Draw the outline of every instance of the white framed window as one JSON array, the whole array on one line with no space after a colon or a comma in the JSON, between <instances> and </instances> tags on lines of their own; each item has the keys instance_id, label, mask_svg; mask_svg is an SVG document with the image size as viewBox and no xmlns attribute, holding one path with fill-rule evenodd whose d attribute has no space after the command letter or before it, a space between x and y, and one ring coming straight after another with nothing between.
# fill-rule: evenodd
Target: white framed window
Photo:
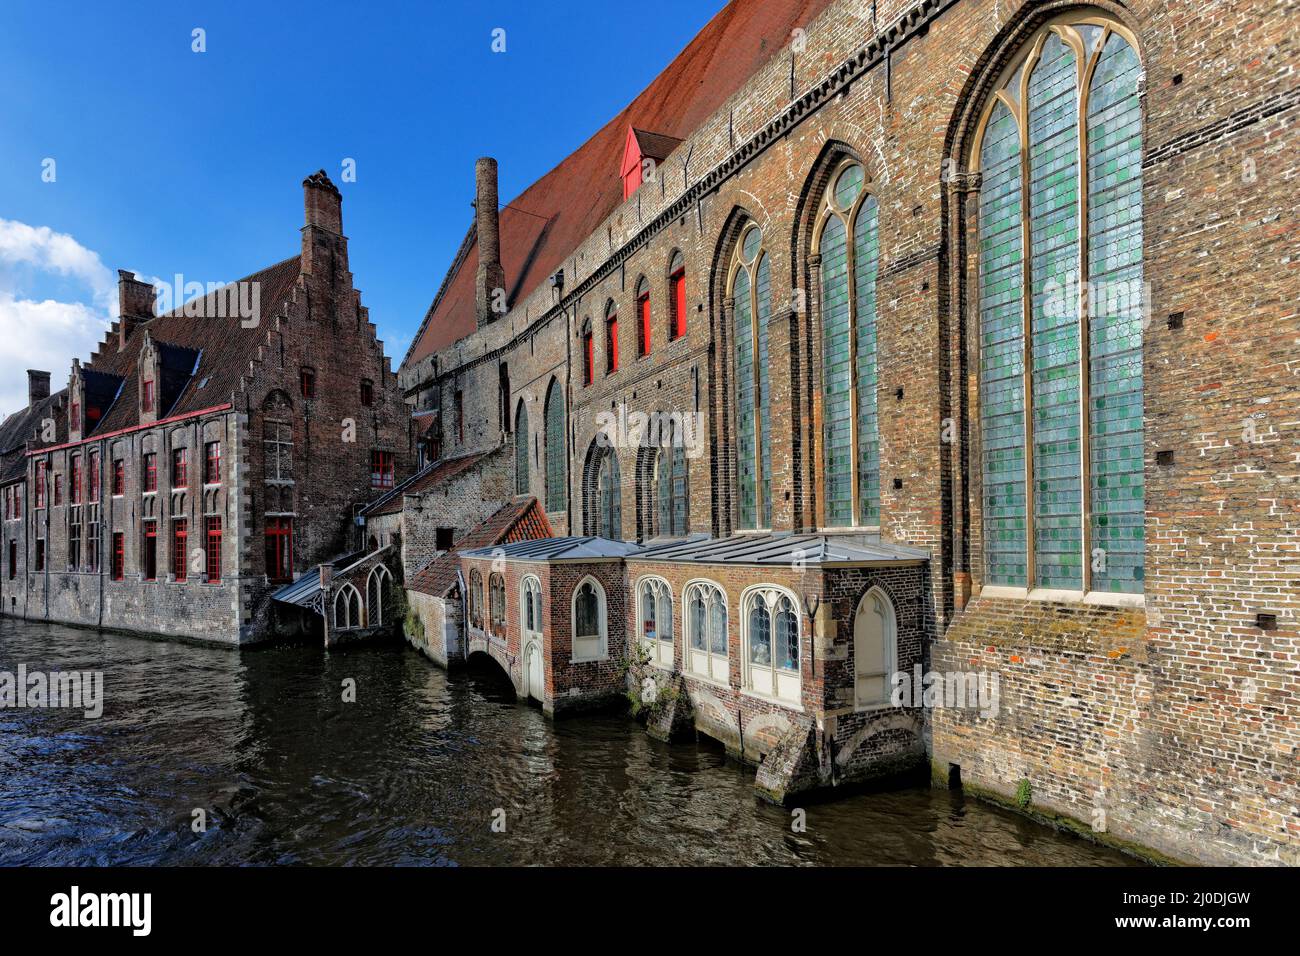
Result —
<instances>
[{"instance_id":1,"label":"white framed window","mask_svg":"<svg viewBox=\"0 0 1300 956\"><path fill-rule=\"evenodd\" d=\"M541 590L539 579L535 576L530 575L523 578L520 584L520 630L526 640L530 638L540 640L542 631Z\"/></svg>"},{"instance_id":2,"label":"white framed window","mask_svg":"<svg viewBox=\"0 0 1300 956\"><path fill-rule=\"evenodd\" d=\"M759 586L747 590L742 596L742 618L744 687L756 694L798 704L801 698L801 630L797 599L786 590L773 586Z\"/></svg>"},{"instance_id":3,"label":"white framed window","mask_svg":"<svg viewBox=\"0 0 1300 956\"><path fill-rule=\"evenodd\" d=\"M368 577L367 583L368 616L369 626L381 626L383 622L383 612L385 595L391 587L392 575L384 565L376 565Z\"/></svg>"},{"instance_id":4,"label":"white framed window","mask_svg":"<svg viewBox=\"0 0 1300 956\"><path fill-rule=\"evenodd\" d=\"M897 622L893 603L883 589L877 586L870 589L860 600L854 619L854 637L855 709L864 710L888 704L890 700L890 675L897 670Z\"/></svg>"},{"instance_id":5,"label":"white framed window","mask_svg":"<svg viewBox=\"0 0 1300 956\"><path fill-rule=\"evenodd\" d=\"M605 588L594 577L588 576L581 581L573 593L571 610L572 632L572 662L578 662L602 660L608 658L607 617Z\"/></svg>"},{"instance_id":6,"label":"white framed window","mask_svg":"<svg viewBox=\"0 0 1300 956\"><path fill-rule=\"evenodd\" d=\"M638 610L638 619L640 623L640 640L652 663L658 666L671 669L674 663L674 632L672 591L668 582L660 578L644 578L637 584Z\"/></svg>"},{"instance_id":7,"label":"white framed window","mask_svg":"<svg viewBox=\"0 0 1300 956\"><path fill-rule=\"evenodd\" d=\"M709 581L688 582L684 595L686 638L684 649L684 663L689 674L724 685L729 685L728 632L728 608L725 594L719 586Z\"/></svg>"},{"instance_id":8,"label":"white framed window","mask_svg":"<svg viewBox=\"0 0 1300 956\"><path fill-rule=\"evenodd\" d=\"M333 608L334 628L338 630L345 630L362 626L361 613L361 598L359 593L353 585L347 583L336 595Z\"/></svg>"}]
</instances>

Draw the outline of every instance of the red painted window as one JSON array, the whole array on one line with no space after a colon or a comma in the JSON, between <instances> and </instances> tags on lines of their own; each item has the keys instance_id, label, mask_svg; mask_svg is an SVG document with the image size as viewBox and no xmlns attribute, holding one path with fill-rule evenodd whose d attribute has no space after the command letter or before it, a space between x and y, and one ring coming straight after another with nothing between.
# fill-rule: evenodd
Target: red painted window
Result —
<instances>
[{"instance_id":1,"label":"red painted window","mask_svg":"<svg viewBox=\"0 0 1300 956\"><path fill-rule=\"evenodd\" d=\"M80 456L73 456L71 463L71 468L69 480L69 499L71 504L79 504L82 499L82 469Z\"/></svg>"},{"instance_id":2,"label":"red painted window","mask_svg":"<svg viewBox=\"0 0 1300 956\"><path fill-rule=\"evenodd\" d=\"M208 442L205 447L205 471L204 480L205 484L219 484L221 480L221 449L220 442Z\"/></svg>"},{"instance_id":3,"label":"red painted window","mask_svg":"<svg viewBox=\"0 0 1300 956\"><path fill-rule=\"evenodd\" d=\"M70 429L78 432L81 428L80 407L79 403L73 401L70 407Z\"/></svg>"},{"instance_id":4,"label":"red painted window","mask_svg":"<svg viewBox=\"0 0 1300 956\"><path fill-rule=\"evenodd\" d=\"M673 272L670 277L672 309L672 319L671 338L675 339L684 335L686 331L686 297L685 274L684 267Z\"/></svg>"},{"instance_id":5,"label":"red painted window","mask_svg":"<svg viewBox=\"0 0 1300 956\"><path fill-rule=\"evenodd\" d=\"M605 321L606 329L606 374L612 374L618 370L618 321L617 312L608 315Z\"/></svg>"},{"instance_id":6,"label":"red painted window","mask_svg":"<svg viewBox=\"0 0 1300 956\"><path fill-rule=\"evenodd\" d=\"M92 452L89 457L88 483L88 499L91 503L100 501L101 497L100 480L100 455L96 452Z\"/></svg>"},{"instance_id":7,"label":"red painted window","mask_svg":"<svg viewBox=\"0 0 1300 956\"><path fill-rule=\"evenodd\" d=\"M638 355L643 356L650 354L651 348L651 321L650 296L648 290L641 293L637 299L638 327Z\"/></svg>"},{"instance_id":8,"label":"red painted window","mask_svg":"<svg viewBox=\"0 0 1300 956\"><path fill-rule=\"evenodd\" d=\"M61 505L63 494L61 476L57 474L52 477L53 493L53 504L57 506Z\"/></svg>"},{"instance_id":9,"label":"red painted window","mask_svg":"<svg viewBox=\"0 0 1300 956\"><path fill-rule=\"evenodd\" d=\"M362 405L368 407L373 405L374 396L373 391L373 383L368 379L362 379L360 385L360 400Z\"/></svg>"},{"instance_id":10,"label":"red painted window","mask_svg":"<svg viewBox=\"0 0 1300 956\"><path fill-rule=\"evenodd\" d=\"M121 459L117 459L113 461L112 495L117 496L123 495L125 490L125 462Z\"/></svg>"},{"instance_id":11,"label":"red painted window","mask_svg":"<svg viewBox=\"0 0 1300 956\"><path fill-rule=\"evenodd\" d=\"M35 479L35 490L34 495L36 508L41 508L45 507L46 501L46 466L44 462L38 462L36 466Z\"/></svg>"},{"instance_id":12,"label":"red painted window","mask_svg":"<svg viewBox=\"0 0 1300 956\"><path fill-rule=\"evenodd\" d=\"M144 492L153 492L157 490L157 468L156 453L146 453L144 456Z\"/></svg>"},{"instance_id":13,"label":"red painted window","mask_svg":"<svg viewBox=\"0 0 1300 956\"><path fill-rule=\"evenodd\" d=\"M187 519L179 518L173 520L173 536L172 569L174 580L178 582L187 581L187 566L188 534Z\"/></svg>"},{"instance_id":14,"label":"red painted window","mask_svg":"<svg viewBox=\"0 0 1300 956\"><path fill-rule=\"evenodd\" d=\"M187 448L173 449L171 479L172 488L187 488Z\"/></svg>"},{"instance_id":15,"label":"red painted window","mask_svg":"<svg viewBox=\"0 0 1300 956\"><path fill-rule=\"evenodd\" d=\"M372 488L383 489L394 487L395 479L393 452L371 451Z\"/></svg>"},{"instance_id":16,"label":"red painted window","mask_svg":"<svg viewBox=\"0 0 1300 956\"><path fill-rule=\"evenodd\" d=\"M154 382L151 380L146 380L143 385L142 409L145 413L154 411Z\"/></svg>"},{"instance_id":17,"label":"red painted window","mask_svg":"<svg viewBox=\"0 0 1300 956\"><path fill-rule=\"evenodd\" d=\"M588 325L583 328L582 337L583 363L583 386L590 386L594 380L594 338L589 324Z\"/></svg>"},{"instance_id":18,"label":"red painted window","mask_svg":"<svg viewBox=\"0 0 1300 956\"><path fill-rule=\"evenodd\" d=\"M305 399L310 399L314 398L315 392L315 373L314 369L303 367L300 373L300 387L301 397Z\"/></svg>"},{"instance_id":19,"label":"red painted window","mask_svg":"<svg viewBox=\"0 0 1300 956\"><path fill-rule=\"evenodd\" d=\"M112 536L112 547L111 574L112 580L119 581L124 580L125 554L125 547L124 532L114 532Z\"/></svg>"},{"instance_id":20,"label":"red painted window","mask_svg":"<svg viewBox=\"0 0 1300 956\"><path fill-rule=\"evenodd\" d=\"M293 553L293 526L291 518L281 517L267 517L266 522L266 573L271 582L286 583L292 581Z\"/></svg>"},{"instance_id":21,"label":"red painted window","mask_svg":"<svg viewBox=\"0 0 1300 956\"><path fill-rule=\"evenodd\" d=\"M145 520L142 524L142 566L145 580L152 581L157 579L157 524L155 520Z\"/></svg>"},{"instance_id":22,"label":"red painted window","mask_svg":"<svg viewBox=\"0 0 1300 956\"><path fill-rule=\"evenodd\" d=\"M222 520L220 516L210 516L205 519L206 529L206 565L207 579L209 583L220 582L221 578L222 557Z\"/></svg>"}]
</instances>

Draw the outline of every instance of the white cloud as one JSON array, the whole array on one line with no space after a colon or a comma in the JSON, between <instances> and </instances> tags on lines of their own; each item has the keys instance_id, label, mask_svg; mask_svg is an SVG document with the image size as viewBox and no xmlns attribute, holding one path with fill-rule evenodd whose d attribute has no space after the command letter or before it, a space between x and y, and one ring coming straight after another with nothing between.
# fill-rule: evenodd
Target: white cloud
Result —
<instances>
[{"instance_id":1,"label":"white cloud","mask_svg":"<svg viewBox=\"0 0 1300 956\"><path fill-rule=\"evenodd\" d=\"M114 274L104 266L97 253L81 245L71 235L0 218L0 417L27 405L27 368L50 370L53 390L63 387L74 356L87 359L102 340L116 312L116 283ZM42 275L56 275L88 293L85 301L61 301L51 298L37 299L23 286L27 280L35 284Z\"/></svg>"}]
</instances>

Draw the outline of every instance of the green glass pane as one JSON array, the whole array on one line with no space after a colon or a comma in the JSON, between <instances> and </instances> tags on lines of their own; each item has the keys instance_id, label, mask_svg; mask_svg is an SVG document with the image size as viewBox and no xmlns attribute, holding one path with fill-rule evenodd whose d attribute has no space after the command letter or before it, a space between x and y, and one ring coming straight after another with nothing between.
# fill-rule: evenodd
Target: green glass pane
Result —
<instances>
[{"instance_id":1,"label":"green glass pane","mask_svg":"<svg viewBox=\"0 0 1300 956\"><path fill-rule=\"evenodd\" d=\"M1028 92L1032 355L1035 584L1043 588L1082 588L1082 491L1079 318L1076 298L1068 292L1079 284L1078 241L1078 97L1075 60L1071 49L1054 33L1044 43L1041 59L1030 75Z\"/></svg>"},{"instance_id":2,"label":"green glass pane","mask_svg":"<svg viewBox=\"0 0 1300 956\"><path fill-rule=\"evenodd\" d=\"M979 202L980 289L980 388L983 490L984 544L987 580L990 584L1024 586L1027 581L1024 390L1023 385L1023 277L1021 177L1022 163L1017 122L1007 108L998 102L991 114L981 149L982 183Z\"/></svg>"},{"instance_id":3,"label":"green glass pane","mask_svg":"<svg viewBox=\"0 0 1300 956\"><path fill-rule=\"evenodd\" d=\"M557 382L552 382L547 395L545 412L546 434L545 459L546 467L546 510L553 512L565 510L567 496L567 456L565 434L565 414L563 398Z\"/></svg>"},{"instance_id":4,"label":"green glass pane","mask_svg":"<svg viewBox=\"0 0 1300 956\"><path fill-rule=\"evenodd\" d=\"M846 526L852 524L852 450L851 417L852 407L851 324L849 295L847 234L841 219L832 215L825 226L820 248L822 257L822 303L823 467L825 498L825 522L829 527Z\"/></svg>"},{"instance_id":5,"label":"green glass pane","mask_svg":"<svg viewBox=\"0 0 1300 956\"><path fill-rule=\"evenodd\" d=\"M1134 50L1114 33L1107 39L1090 83L1088 115L1088 262L1091 287L1089 325L1090 393L1090 450L1093 565L1091 587L1098 591L1136 593L1143 591L1144 523L1143 438L1141 133L1137 80L1141 67Z\"/></svg>"},{"instance_id":6,"label":"green glass pane","mask_svg":"<svg viewBox=\"0 0 1300 956\"><path fill-rule=\"evenodd\" d=\"M743 261L747 263L752 263L759 250L761 242L761 232L756 228L752 228L745 234L743 243L742 254Z\"/></svg>"},{"instance_id":7,"label":"green glass pane","mask_svg":"<svg viewBox=\"0 0 1300 956\"><path fill-rule=\"evenodd\" d=\"M529 445L530 441L526 405L520 403L515 425L515 450L516 494L527 494L529 490Z\"/></svg>"},{"instance_id":8,"label":"green glass pane","mask_svg":"<svg viewBox=\"0 0 1300 956\"><path fill-rule=\"evenodd\" d=\"M765 253L760 260L756 269L755 296L757 307L756 321L758 365L758 396L760 436L761 478L759 493L760 516L763 528L771 527L771 477L772 471L770 413L770 365L768 345L768 324L772 315L770 260Z\"/></svg>"},{"instance_id":9,"label":"green glass pane","mask_svg":"<svg viewBox=\"0 0 1300 956\"><path fill-rule=\"evenodd\" d=\"M858 211L854 229L854 257L856 310L855 321L858 416L857 425L857 490L860 524L876 524L879 520L880 501L879 482L879 444L877 402L876 284L879 265L878 204L874 197L867 197Z\"/></svg>"},{"instance_id":10,"label":"green glass pane","mask_svg":"<svg viewBox=\"0 0 1300 956\"><path fill-rule=\"evenodd\" d=\"M855 165L851 165L843 170L838 177L834 188L833 197L834 205L841 210L848 210L856 200L860 192L864 178L862 167Z\"/></svg>"},{"instance_id":11,"label":"green glass pane","mask_svg":"<svg viewBox=\"0 0 1300 956\"><path fill-rule=\"evenodd\" d=\"M756 504L756 461L755 444L756 438L753 313L751 287L748 273L743 267L737 275L734 287L735 373L736 415L737 424L738 528L752 529L757 527Z\"/></svg>"}]
</instances>

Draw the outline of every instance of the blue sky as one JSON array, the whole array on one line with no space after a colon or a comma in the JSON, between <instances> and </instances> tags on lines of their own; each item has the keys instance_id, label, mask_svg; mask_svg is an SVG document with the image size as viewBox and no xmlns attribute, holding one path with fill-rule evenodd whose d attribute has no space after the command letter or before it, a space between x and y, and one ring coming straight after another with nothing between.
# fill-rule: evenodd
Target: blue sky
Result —
<instances>
[{"instance_id":1,"label":"blue sky","mask_svg":"<svg viewBox=\"0 0 1300 956\"><path fill-rule=\"evenodd\" d=\"M507 202L578 146L637 94L723 5L725 0L662 0L650 5L600 2L260 3L243 2L71 3L7 0L0 36L0 302L0 416L26 404L25 368L48 368L61 388L74 353L86 359L115 305L117 268L171 280L176 273L203 283L232 280L299 252L303 177L322 167L342 188L353 278L397 365L470 222L474 158L491 154L499 159L501 200ZM344 159L356 160L356 182L340 182ZM505 53L492 52L493 30L505 30ZM193 52L195 28L205 30L206 52Z\"/></svg>"}]
</instances>

